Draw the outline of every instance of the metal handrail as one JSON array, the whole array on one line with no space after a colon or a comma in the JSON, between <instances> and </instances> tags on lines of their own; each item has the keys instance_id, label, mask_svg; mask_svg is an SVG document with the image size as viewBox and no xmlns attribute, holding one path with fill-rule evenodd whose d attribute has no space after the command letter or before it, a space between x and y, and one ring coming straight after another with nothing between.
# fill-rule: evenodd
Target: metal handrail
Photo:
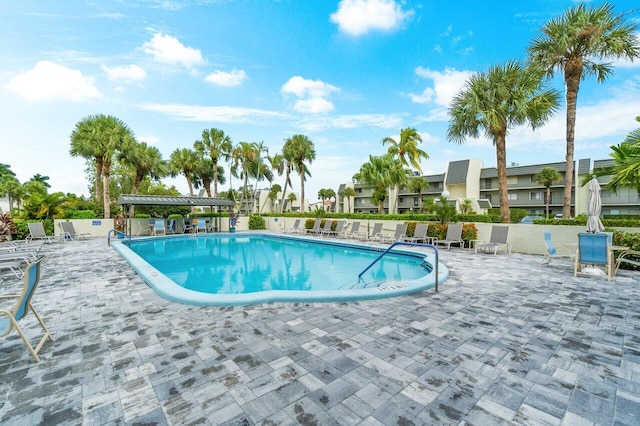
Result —
<instances>
[{"instance_id":1,"label":"metal handrail","mask_svg":"<svg viewBox=\"0 0 640 426\"><path fill-rule=\"evenodd\" d=\"M435 265L434 269L435 273L435 291L438 292L438 272L439 254L438 250L434 245L430 244L409 242L402 241L398 241L393 243L379 256L373 261L358 275L358 279L360 280L363 274L367 271L394 247L399 245L412 246L417 246L431 248L434 250L435 256Z\"/></svg>"},{"instance_id":2,"label":"metal handrail","mask_svg":"<svg viewBox=\"0 0 640 426\"><path fill-rule=\"evenodd\" d=\"M107 235L108 245L109 247L111 244L111 237L113 233L113 236L118 236L116 235L121 234L124 236L122 237L127 237L130 241L132 236L121 231L114 229L110 229L112 230L109 230Z\"/></svg>"}]
</instances>

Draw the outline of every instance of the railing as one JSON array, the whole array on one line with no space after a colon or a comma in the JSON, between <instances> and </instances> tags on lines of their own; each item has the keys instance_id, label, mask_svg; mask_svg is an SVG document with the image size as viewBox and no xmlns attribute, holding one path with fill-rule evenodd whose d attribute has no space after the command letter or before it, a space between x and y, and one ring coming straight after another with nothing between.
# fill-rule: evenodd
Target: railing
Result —
<instances>
[{"instance_id":1,"label":"railing","mask_svg":"<svg viewBox=\"0 0 640 426\"><path fill-rule=\"evenodd\" d=\"M123 232L119 231L115 229L112 229L108 231L107 238L108 242L108 246L110 246L111 242L111 235L116 236L119 238L125 238L131 239L131 235L129 235Z\"/></svg>"},{"instance_id":2,"label":"railing","mask_svg":"<svg viewBox=\"0 0 640 426\"><path fill-rule=\"evenodd\" d=\"M399 241L393 243L379 256L373 261L358 275L359 281L364 273L365 273L384 256L391 251L394 247L399 245L412 246L417 246L431 248L434 250L435 256L435 264L434 268L435 276L435 291L438 292L438 270L439 256L438 249L434 245L430 244Z\"/></svg>"}]
</instances>

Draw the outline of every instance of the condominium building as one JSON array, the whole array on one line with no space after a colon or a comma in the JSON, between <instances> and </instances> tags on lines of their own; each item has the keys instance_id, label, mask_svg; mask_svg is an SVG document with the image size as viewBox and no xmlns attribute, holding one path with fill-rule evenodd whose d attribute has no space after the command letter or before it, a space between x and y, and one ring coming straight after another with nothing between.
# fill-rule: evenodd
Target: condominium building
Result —
<instances>
[{"instance_id":1,"label":"condominium building","mask_svg":"<svg viewBox=\"0 0 640 426\"><path fill-rule=\"evenodd\" d=\"M410 211L419 211L422 200L428 197L439 199L441 195L447 196L447 201L459 208L464 203L470 204L476 213L484 213L489 207L499 207L498 173L495 167L484 168L481 161L474 159L450 161L446 171L442 174L418 176L426 181L425 189L420 192L412 192L406 185L399 188L397 192L391 189L384 203L384 212L399 213ZM551 167L558 171L563 178L551 186L551 196L549 202L550 215L562 213L566 166L564 162L551 163L522 166L514 164L507 168L507 180L509 203L510 207L526 210L529 215L545 215L547 191L545 187L538 184L534 176L545 167ZM362 183L339 185L336 210L344 212L349 211L356 213L378 213L378 207L371 199L373 187ZM609 177L598 178L602 188L602 214L640 214L640 201L636 189L626 188L614 193L604 187L610 181ZM587 214L588 187L580 185L585 179L589 179L593 170L611 164L611 160L597 160L592 163L590 159L579 159L575 167L576 175L572 191L571 215ZM356 195L347 200L342 194L347 186L353 187Z\"/></svg>"}]
</instances>

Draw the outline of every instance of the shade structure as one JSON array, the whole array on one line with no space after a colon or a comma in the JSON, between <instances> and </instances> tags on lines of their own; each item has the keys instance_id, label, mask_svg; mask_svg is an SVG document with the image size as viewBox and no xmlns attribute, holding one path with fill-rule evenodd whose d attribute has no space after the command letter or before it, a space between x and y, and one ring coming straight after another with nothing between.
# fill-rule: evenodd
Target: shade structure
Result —
<instances>
[{"instance_id":1,"label":"shade structure","mask_svg":"<svg viewBox=\"0 0 640 426\"><path fill-rule=\"evenodd\" d=\"M589 181L588 217L586 231L592 233L600 232L604 230L604 227L600 219L601 209L601 196L600 192L601 190L600 185L595 176Z\"/></svg>"}]
</instances>

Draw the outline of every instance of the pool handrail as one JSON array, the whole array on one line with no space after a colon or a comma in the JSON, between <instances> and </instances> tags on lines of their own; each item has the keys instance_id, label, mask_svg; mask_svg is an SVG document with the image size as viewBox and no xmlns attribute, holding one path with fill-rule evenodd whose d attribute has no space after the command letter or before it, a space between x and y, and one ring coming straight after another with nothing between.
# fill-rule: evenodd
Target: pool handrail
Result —
<instances>
[{"instance_id":1,"label":"pool handrail","mask_svg":"<svg viewBox=\"0 0 640 426\"><path fill-rule=\"evenodd\" d=\"M110 229L107 234L107 238L108 246L111 246L111 237L112 235L119 238L119 239L124 238L131 240L131 235L125 233L116 229Z\"/></svg>"},{"instance_id":2,"label":"pool handrail","mask_svg":"<svg viewBox=\"0 0 640 426\"><path fill-rule=\"evenodd\" d=\"M358 279L360 280L363 274L366 272L376 263L384 256L391 251L394 247L399 245L412 246L417 246L431 248L434 250L435 256L435 264L434 268L435 274L435 291L438 292L438 271L439 255L437 247L431 244L420 243L399 241L393 243L379 256L373 261L358 275Z\"/></svg>"}]
</instances>

